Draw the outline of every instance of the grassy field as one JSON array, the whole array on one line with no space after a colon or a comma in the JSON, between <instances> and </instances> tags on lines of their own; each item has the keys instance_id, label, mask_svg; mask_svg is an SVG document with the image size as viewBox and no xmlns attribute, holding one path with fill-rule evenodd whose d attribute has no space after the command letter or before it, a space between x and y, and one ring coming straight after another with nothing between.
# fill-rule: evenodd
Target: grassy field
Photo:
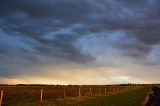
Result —
<instances>
[{"instance_id":1,"label":"grassy field","mask_svg":"<svg viewBox=\"0 0 160 106\"><path fill-rule=\"evenodd\" d=\"M135 90L121 93L116 94L108 96L95 97L94 99L89 99L84 102L81 103L82 106L141 106L142 101L143 101L146 94L149 90L148 88L144 88L144 89Z\"/></svg>"},{"instance_id":2,"label":"grassy field","mask_svg":"<svg viewBox=\"0 0 160 106\"><path fill-rule=\"evenodd\" d=\"M52 99L43 101L42 103L38 102L26 102L18 104L13 105L12 103L12 106L141 106L142 101L143 101L145 96L149 90L149 88L143 88L135 90L134 90L122 92L114 94L106 95L108 96L93 96L73 97L68 97L65 99Z\"/></svg>"},{"instance_id":3,"label":"grassy field","mask_svg":"<svg viewBox=\"0 0 160 106\"><path fill-rule=\"evenodd\" d=\"M50 103L54 104L61 103L65 104L69 103L74 104L74 102L77 103L76 100L77 98L79 102L80 101L85 100L92 97L92 98L96 96L97 95L106 95L114 93L127 91L130 90L142 88L142 86L131 86L115 85L92 85L90 86L86 85L80 86L76 85L72 86L49 86L51 85L40 86L24 85L26 86L19 85L21 86L0 86L0 90L2 90L4 91L3 100L2 104L5 106L9 106L7 105L13 106L14 104L21 103L23 104L32 103L38 102L33 106L37 106L37 104ZM43 103L39 103L40 101L41 89L43 89ZM76 97L81 95L82 97L78 98ZM67 99L62 99L64 98L64 93L66 98ZM80 90L80 95L79 92L79 88ZM28 106L30 106L29 104ZM55 103L52 103L53 102Z\"/></svg>"}]
</instances>

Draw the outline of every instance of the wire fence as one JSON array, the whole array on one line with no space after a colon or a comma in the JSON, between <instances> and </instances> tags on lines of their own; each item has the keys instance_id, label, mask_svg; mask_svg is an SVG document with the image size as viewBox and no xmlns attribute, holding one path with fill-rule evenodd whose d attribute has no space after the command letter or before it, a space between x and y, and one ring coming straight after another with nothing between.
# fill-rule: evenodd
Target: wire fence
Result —
<instances>
[{"instance_id":1,"label":"wire fence","mask_svg":"<svg viewBox=\"0 0 160 106\"><path fill-rule=\"evenodd\" d=\"M39 101L42 102L45 100L61 98L73 97L80 96L98 96L111 94L119 92L125 92L125 91L137 89L142 88L142 86L48 86L50 87L42 86L20 86L10 87L6 86L8 87L0 87L1 92L0 97L0 106L4 105L4 106L18 103L27 102Z\"/></svg>"}]
</instances>

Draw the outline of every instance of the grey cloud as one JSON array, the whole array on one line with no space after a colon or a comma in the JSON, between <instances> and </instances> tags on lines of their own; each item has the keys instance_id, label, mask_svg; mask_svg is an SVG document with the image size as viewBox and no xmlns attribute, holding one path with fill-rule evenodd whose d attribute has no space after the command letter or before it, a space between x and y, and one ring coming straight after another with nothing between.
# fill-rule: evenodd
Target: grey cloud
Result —
<instances>
[{"instance_id":1,"label":"grey cloud","mask_svg":"<svg viewBox=\"0 0 160 106\"><path fill-rule=\"evenodd\" d=\"M107 39L101 32L107 33L113 33L117 31L121 31L125 33L125 39L113 41L110 42L116 43L113 45L108 45L122 50L123 55L138 59L139 57L145 58L152 50L151 46L155 45L160 43L159 28L160 23L159 16L160 16L159 11L160 10L159 5L160 4L158 0L153 1L145 0L111 0L99 0L101 1L93 0L94 1L88 0L44 0L46 1L32 0L23 1L21 0L7 1L1 0L0 7L0 27L5 33L0 34L7 34L10 39L1 37L0 39L4 39L9 40L5 44L0 40L0 54L7 54L11 56L15 56L21 58L25 64L30 63L37 64L40 58L39 56L52 58L57 57L61 59L65 59L69 61L81 63L85 63L93 61L96 57L86 52L82 52L80 47L77 42L80 39L92 33L97 33L98 36L102 36ZM129 43L124 41L130 41L131 38L137 39L134 41ZM15 41L20 43L9 43ZM2 60L6 61L6 58ZM26 63L24 60L28 60ZM23 39L28 39L27 41ZM88 38L88 43L90 40ZM93 47L88 47L91 49Z\"/></svg>"},{"instance_id":2,"label":"grey cloud","mask_svg":"<svg viewBox=\"0 0 160 106\"><path fill-rule=\"evenodd\" d=\"M160 22L159 18L160 16L160 4L159 0L24 0L0 0L0 72L0 76L10 78L27 76L35 76L48 78L48 74L52 80L53 76L59 77L56 72L62 70L62 76L68 72L67 74L73 73L74 71L78 74L91 69L91 73L101 73L103 69L106 75L113 73L121 76L137 76L134 78L149 76L145 73L152 73L156 71L152 76L153 77L158 76L159 60L159 54L160 46L159 48L160 38L159 34ZM42 76L38 73L44 74ZM98 76L97 79L102 76ZM74 74L75 77L79 78Z\"/></svg>"},{"instance_id":3,"label":"grey cloud","mask_svg":"<svg viewBox=\"0 0 160 106\"><path fill-rule=\"evenodd\" d=\"M33 46L37 51L37 53L46 56L57 56L60 58L65 58L71 60L69 61L85 62L89 61L93 59L93 57L86 54L81 53L81 52L75 45L76 39L78 39L77 36L73 36L69 34L64 33L58 34L56 35L55 39L49 40L44 39L43 36L49 32L57 31L57 30L74 25L76 22L79 23L79 20L84 20L85 20L84 16L90 9L88 3L84 1L80 1L76 2L71 0L66 2L67 1L61 0L63 1L52 1L48 0L44 1L36 1L38 0L31 1L21 1L17 0L15 1L11 1L7 2L3 1L1 4L1 9L0 14L1 18L1 28L9 34L9 35L20 36L28 37L40 43L38 44ZM80 32L83 32L84 28L76 27L72 31L76 31L77 35L80 35ZM81 8L81 5L83 5L83 8ZM81 18L83 15L82 19Z\"/></svg>"},{"instance_id":4,"label":"grey cloud","mask_svg":"<svg viewBox=\"0 0 160 106\"><path fill-rule=\"evenodd\" d=\"M101 27L97 29L100 30L104 30L108 29L114 32L115 31L119 30L124 31L130 35L131 35L137 38L147 44L151 45L159 43L159 24L160 22L158 17L159 11L159 1L154 0L156 1L140 0L142 1L134 0L129 0L131 1L123 0L115 1L117 0L113 1L104 1L97 3L98 6L101 12L97 13L95 13L93 19L98 23L97 27ZM103 6L103 8L100 8L100 6ZM155 13L155 17L153 16ZM106 5L110 4L109 5L109 6Z\"/></svg>"},{"instance_id":5,"label":"grey cloud","mask_svg":"<svg viewBox=\"0 0 160 106\"><path fill-rule=\"evenodd\" d=\"M151 47L150 47L146 45L141 42L134 41L136 42L132 43L128 44L130 43L125 44L127 43L121 44L119 46L117 46L123 50L124 48L123 55L127 56L132 57L135 59L135 58L139 60L139 59L143 59L146 58L146 57L151 50Z\"/></svg>"}]
</instances>

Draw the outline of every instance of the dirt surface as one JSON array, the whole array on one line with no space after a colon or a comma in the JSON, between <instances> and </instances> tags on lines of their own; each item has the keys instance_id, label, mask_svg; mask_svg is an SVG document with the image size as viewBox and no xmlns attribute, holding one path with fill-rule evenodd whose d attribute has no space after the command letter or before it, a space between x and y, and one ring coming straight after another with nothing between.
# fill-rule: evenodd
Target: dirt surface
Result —
<instances>
[{"instance_id":1,"label":"dirt surface","mask_svg":"<svg viewBox=\"0 0 160 106\"><path fill-rule=\"evenodd\" d=\"M160 86L153 86L152 91L153 89L153 94L151 95L148 103L147 106L160 106Z\"/></svg>"}]
</instances>

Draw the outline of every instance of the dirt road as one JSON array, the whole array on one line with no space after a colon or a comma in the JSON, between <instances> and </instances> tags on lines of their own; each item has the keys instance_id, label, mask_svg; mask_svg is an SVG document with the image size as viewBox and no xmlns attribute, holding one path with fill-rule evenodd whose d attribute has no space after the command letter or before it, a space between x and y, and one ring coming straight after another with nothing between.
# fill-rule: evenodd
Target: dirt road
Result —
<instances>
[{"instance_id":1,"label":"dirt road","mask_svg":"<svg viewBox=\"0 0 160 106\"><path fill-rule=\"evenodd\" d=\"M153 95L151 95L148 103L147 106L160 106L160 86L153 86L152 91L153 89Z\"/></svg>"}]
</instances>

